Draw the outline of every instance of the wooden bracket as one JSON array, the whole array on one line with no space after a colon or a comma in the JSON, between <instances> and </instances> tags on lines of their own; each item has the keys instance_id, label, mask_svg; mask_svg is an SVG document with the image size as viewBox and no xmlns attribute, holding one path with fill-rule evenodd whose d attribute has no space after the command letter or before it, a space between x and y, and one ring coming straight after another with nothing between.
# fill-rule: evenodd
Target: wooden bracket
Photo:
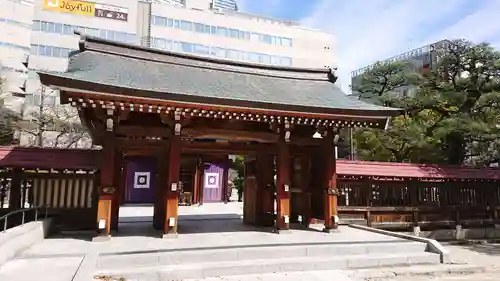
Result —
<instances>
[{"instance_id":1,"label":"wooden bracket","mask_svg":"<svg viewBox=\"0 0 500 281\"><path fill-rule=\"evenodd\" d=\"M327 190L327 194L330 195L335 196L339 196L340 194L340 192L338 188L329 187Z\"/></svg>"},{"instance_id":2,"label":"wooden bracket","mask_svg":"<svg viewBox=\"0 0 500 281\"><path fill-rule=\"evenodd\" d=\"M287 120L285 120L284 127L284 136L285 142L290 142L291 131L292 127L291 123Z\"/></svg>"}]
</instances>

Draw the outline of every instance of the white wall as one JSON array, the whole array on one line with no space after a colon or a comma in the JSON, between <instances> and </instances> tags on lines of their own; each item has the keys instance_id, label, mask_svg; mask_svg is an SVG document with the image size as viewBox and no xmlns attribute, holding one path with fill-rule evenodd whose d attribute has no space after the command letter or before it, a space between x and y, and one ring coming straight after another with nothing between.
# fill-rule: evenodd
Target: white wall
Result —
<instances>
[{"instance_id":1,"label":"white wall","mask_svg":"<svg viewBox=\"0 0 500 281\"><path fill-rule=\"evenodd\" d=\"M6 78L7 82L4 89L6 91L12 91L19 92L19 88L23 83L26 78L26 68L21 64L29 53L31 28L34 10L33 4L29 1L11 0L0 0L0 64L0 75ZM13 101L7 100L7 104Z\"/></svg>"},{"instance_id":2,"label":"white wall","mask_svg":"<svg viewBox=\"0 0 500 281\"><path fill-rule=\"evenodd\" d=\"M151 26L151 36L173 40L237 50L289 57L293 58L293 66L302 67L324 67L334 65L334 41L332 35L318 31L305 29L299 26L292 25L280 20L269 19L251 15L229 12L222 12L202 11L159 4L152 4L152 14L165 17L211 25L237 29L245 31L265 34L290 38L293 40L292 47L279 45L273 45L262 42L244 40L210 34L200 33L155 25Z\"/></svg>"}]
</instances>

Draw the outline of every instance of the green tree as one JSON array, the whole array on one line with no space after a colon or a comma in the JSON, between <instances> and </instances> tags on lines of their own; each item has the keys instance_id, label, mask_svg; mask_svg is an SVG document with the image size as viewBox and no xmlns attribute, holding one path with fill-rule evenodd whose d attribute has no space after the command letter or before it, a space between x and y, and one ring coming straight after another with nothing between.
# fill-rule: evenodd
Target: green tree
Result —
<instances>
[{"instance_id":1,"label":"green tree","mask_svg":"<svg viewBox=\"0 0 500 281\"><path fill-rule=\"evenodd\" d=\"M354 129L354 137L358 158L366 160L404 162L434 162L439 155L435 155L433 141L425 135L430 121L435 117L429 112L423 111L412 115L406 114L393 118L387 130L373 129ZM406 109L411 101L407 94L417 89L423 78L421 74L415 72L406 61L390 61L388 62L379 62L356 79L352 89L359 99L380 105L396 107Z\"/></svg>"},{"instance_id":2,"label":"green tree","mask_svg":"<svg viewBox=\"0 0 500 281\"><path fill-rule=\"evenodd\" d=\"M359 156L365 159L386 161L411 162L426 162L456 164L468 163L478 165L487 165L500 159L500 128L499 124L500 110L500 53L487 44L476 45L464 40L449 41L443 50L436 51L437 63L431 70L423 75L419 75L402 66L403 62L380 63L360 77L353 90L360 92L360 98L366 99L365 94L373 102L402 108L406 114L393 119L389 130L356 130L355 138ZM410 85L413 90L409 95L394 94L393 90Z\"/></svg>"},{"instance_id":3,"label":"green tree","mask_svg":"<svg viewBox=\"0 0 500 281\"><path fill-rule=\"evenodd\" d=\"M500 54L497 50L485 43L476 45L464 40L450 41L446 49L437 54L439 61L437 67L430 72L420 86L417 95L410 100L407 110L410 114L417 114L423 111L428 111L434 116L433 123L427 130L427 135L437 140L445 162L449 164L462 164L466 162L478 165L484 165L498 161L499 156L498 143L500 132L497 119L500 113Z\"/></svg>"},{"instance_id":4,"label":"green tree","mask_svg":"<svg viewBox=\"0 0 500 281\"><path fill-rule=\"evenodd\" d=\"M237 174L235 178L233 180L233 184L236 189L237 189L238 195L238 201L241 202L243 197L244 181L244 157L240 155L238 155L232 160L231 169L235 170Z\"/></svg>"}]
</instances>

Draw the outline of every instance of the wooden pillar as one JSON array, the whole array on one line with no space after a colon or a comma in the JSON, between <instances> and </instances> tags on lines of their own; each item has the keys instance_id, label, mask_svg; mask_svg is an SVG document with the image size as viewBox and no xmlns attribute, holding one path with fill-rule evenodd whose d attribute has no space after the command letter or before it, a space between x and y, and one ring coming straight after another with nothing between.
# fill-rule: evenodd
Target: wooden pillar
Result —
<instances>
[{"instance_id":1,"label":"wooden pillar","mask_svg":"<svg viewBox=\"0 0 500 281\"><path fill-rule=\"evenodd\" d=\"M123 157L121 152L117 151L115 152L114 169L114 187L117 189L113 195L112 209L111 226L111 230L118 230L119 216L119 207L121 203L124 191L123 176L122 171Z\"/></svg>"},{"instance_id":2,"label":"wooden pillar","mask_svg":"<svg viewBox=\"0 0 500 281\"><path fill-rule=\"evenodd\" d=\"M365 214L365 218L367 223L367 226L370 227L372 226L371 212L370 209L372 205L373 191L372 184L372 180L369 178L368 178L362 182L366 185L365 188L365 192L367 192L363 195L365 196L367 210Z\"/></svg>"},{"instance_id":3,"label":"wooden pillar","mask_svg":"<svg viewBox=\"0 0 500 281\"><path fill-rule=\"evenodd\" d=\"M419 213L417 210L419 202L418 194L418 190L419 186L418 187L418 182L411 180L410 179L407 185L409 189L410 205L412 208L412 222L414 227L420 226L419 225Z\"/></svg>"},{"instance_id":4,"label":"wooden pillar","mask_svg":"<svg viewBox=\"0 0 500 281\"><path fill-rule=\"evenodd\" d=\"M23 201L25 200L21 200L22 196L22 170L19 168L15 168L12 172L12 178L9 196L9 208L11 209L15 209L24 208Z\"/></svg>"},{"instance_id":5,"label":"wooden pillar","mask_svg":"<svg viewBox=\"0 0 500 281\"><path fill-rule=\"evenodd\" d=\"M326 181L329 185L324 188L324 219L325 223L324 232L330 232L338 229L338 222L339 222L337 206L337 198L339 191L337 185L336 161L335 152L335 145L333 140L333 136L327 135L324 139L323 149L324 153L325 161Z\"/></svg>"},{"instance_id":6,"label":"wooden pillar","mask_svg":"<svg viewBox=\"0 0 500 281\"><path fill-rule=\"evenodd\" d=\"M289 150L289 145L286 139L290 133L283 129L280 133L277 150L277 167L276 202L277 207L276 220L276 228L277 232L289 229L290 215L290 173Z\"/></svg>"},{"instance_id":7,"label":"wooden pillar","mask_svg":"<svg viewBox=\"0 0 500 281\"><path fill-rule=\"evenodd\" d=\"M223 164L223 171L222 180L223 200L226 205L229 201L231 195L228 189L229 185L228 183L229 173L229 167L230 167L228 158L226 159Z\"/></svg>"},{"instance_id":8,"label":"wooden pillar","mask_svg":"<svg viewBox=\"0 0 500 281\"><path fill-rule=\"evenodd\" d=\"M98 207L96 225L97 223L97 229L98 235L93 239L96 241L109 240L111 233L112 205L115 197L114 195L117 189L114 185L115 181L114 175L115 169L114 167L115 163L115 156L116 150L114 142L114 137L112 132L107 131L105 134L102 149L102 154L100 169L100 178Z\"/></svg>"},{"instance_id":9,"label":"wooden pillar","mask_svg":"<svg viewBox=\"0 0 500 281\"><path fill-rule=\"evenodd\" d=\"M203 159L200 159L200 161L198 165L199 169L199 175L198 179L199 183L199 205L203 205L204 201L204 177L205 165Z\"/></svg>"},{"instance_id":10,"label":"wooden pillar","mask_svg":"<svg viewBox=\"0 0 500 281\"><path fill-rule=\"evenodd\" d=\"M301 200L301 207L302 225L309 227L309 222L312 214L311 211L311 189L310 191L311 183L311 161L310 157L304 155L300 157L301 165L301 181L300 185L301 193L300 192Z\"/></svg>"},{"instance_id":11,"label":"wooden pillar","mask_svg":"<svg viewBox=\"0 0 500 281\"><path fill-rule=\"evenodd\" d=\"M169 148L163 150L158 154L162 155L157 158L158 164L158 175L156 187L156 198L155 202L154 209L153 223L154 229L160 230L164 230L165 214L165 207L166 189L165 185L168 184L169 166L169 158L168 156L170 151Z\"/></svg>"},{"instance_id":12,"label":"wooden pillar","mask_svg":"<svg viewBox=\"0 0 500 281\"><path fill-rule=\"evenodd\" d=\"M274 203L273 199L274 193L274 171L274 157L267 155L259 155L257 158L257 174L256 172L258 188L257 197L257 207L258 211L257 216L257 224L260 226L273 226L273 218L271 217L274 212Z\"/></svg>"},{"instance_id":13,"label":"wooden pillar","mask_svg":"<svg viewBox=\"0 0 500 281\"><path fill-rule=\"evenodd\" d=\"M176 131L176 133L171 136L169 153L168 180L167 189L165 193L165 208L166 206L164 229L164 238L169 237L174 237L177 235L178 217L179 191L180 169L180 159L181 149L180 130L178 135Z\"/></svg>"},{"instance_id":14,"label":"wooden pillar","mask_svg":"<svg viewBox=\"0 0 500 281\"><path fill-rule=\"evenodd\" d=\"M197 161L195 165L194 184L193 185L193 204L197 204L200 202L199 193L200 195L201 176L201 170L199 162L200 162L198 158Z\"/></svg>"}]
</instances>

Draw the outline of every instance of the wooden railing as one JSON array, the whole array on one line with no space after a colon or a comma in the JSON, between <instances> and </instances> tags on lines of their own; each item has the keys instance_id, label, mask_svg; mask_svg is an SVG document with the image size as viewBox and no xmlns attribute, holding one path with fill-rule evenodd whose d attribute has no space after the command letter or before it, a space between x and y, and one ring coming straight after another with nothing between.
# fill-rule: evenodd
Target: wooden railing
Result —
<instances>
[{"instance_id":1,"label":"wooden railing","mask_svg":"<svg viewBox=\"0 0 500 281\"><path fill-rule=\"evenodd\" d=\"M340 218L347 219L366 220L368 225L383 227L407 227L415 225L433 227L458 224L467 225L486 225L500 222L500 182L492 181L419 181L415 180L411 181L400 180L396 181L380 181L364 179L341 179L339 183L340 195L338 199Z\"/></svg>"},{"instance_id":2,"label":"wooden railing","mask_svg":"<svg viewBox=\"0 0 500 281\"><path fill-rule=\"evenodd\" d=\"M56 218L60 224L78 228L85 227L86 224L93 224L94 215L91 221L83 216L96 212L96 186L95 182L96 176L96 171L68 170L50 170L16 169L2 169L0 172L0 216L13 210L43 206L47 208L50 214Z\"/></svg>"}]
</instances>

